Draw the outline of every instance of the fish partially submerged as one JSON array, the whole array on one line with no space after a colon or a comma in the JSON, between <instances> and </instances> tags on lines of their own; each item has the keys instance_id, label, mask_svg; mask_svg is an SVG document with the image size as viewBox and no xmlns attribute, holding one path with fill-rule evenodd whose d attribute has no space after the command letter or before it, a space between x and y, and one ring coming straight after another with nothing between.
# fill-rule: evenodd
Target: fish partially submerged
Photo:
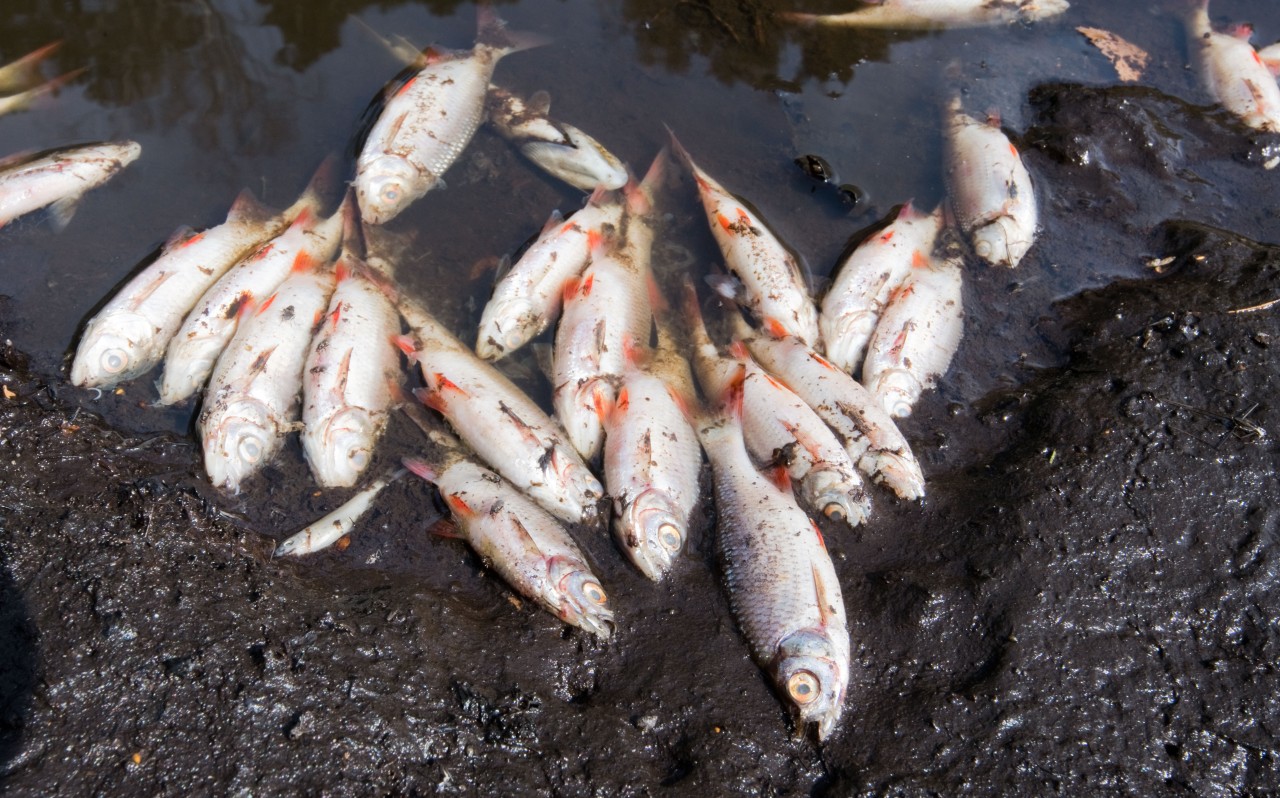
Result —
<instances>
[{"instance_id":1,"label":"fish partially submerged","mask_svg":"<svg viewBox=\"0 0 1280 798\"><path fill-rule=\"evenodd\" d=\"M747 453L732 396L729 411L713 422L699 425L699 435L713 467L717 513L717 543L732 611L747 641L755 662L768 673L795 718L798 732L815 723L819 741L827 738L841 716L850 673L850 645L844 604L836 571L817 527L796 503L789 490L779 488L758 472Z\"/></svg>"},{"instance_id":2,"label":"fish partially submerged","mask_svg":"<svg viewBox=\"0 0 1280 798\"><path fill-rule=\"evenodd\" d=\"M614 615L609 606L607 595L578 546L555 518L504 479L471 459L452 438L435 433L431 436L443 452L433 463L421 458L405 458L404 465L415 474L436 485L466 541L487 564L521 594L533 600L565 622L606 639L615 629Z\"/></svg>"},{"instance_id":3,"label":"fish partially submerged","mask_svg":"<svg viewBox=\"0 0 1280 798\"><path fill-rule=\"evenodd\" d=\"M488 120L495 130L520 150L522 154L549 174L579 189L590 192L599 186L609 189L620 189L628 179L626 166L595 139L572 125L552 119L549 115L550 99L546 92L537 92L527 101L500 87L490 85L488 97Z\"/></svg>"},{"instance_id":4,"label":"fish partially submerged","mask_svg":"<svg viewBox=\"0 0 1280 798\"><path fill-rule=\"evenodd\" d=\"M1000 128L998 116L981 122L964 112L958 96L949 103L945 129L946 157L946 182L952 208L958 225L970 239L977 255L992 265L1016 267L1033 244L1038 225L1038 206L1030 175L1017 149Z\"/></svg>"},{"instance_id":5,"label":"fish partially submerged","mask_svg":"<svg viewBox=\"0 0 1280 798\"><path fill-rule=\"evenodd\" d=\"M17 217L49 206L55 223L60 230L69 222L85 193L101 185L140 156L142 147L133 140L90 144L32 154L19 154L0 161L0 228Z\"/></svg>"},{"instance_id":6,"label":"fish partially submerged","mask_svg":"<svg viewBox=\"0 0 1280 798\"><path fill-rule=\"evenodd\" d=\"M0 67L0 93L6 94L20 92L31 89L44 81L41 71L41 64L56 52L61 46L60 40L41 47L11 62Z\"/></svg>"},{"instance_id":7,"label":"fish partially submerged","mask_svg":"<svg viewBox=\"0 0 1280 798\"><path fill-rule=\"evenodd\" d=\"M394 83L384 90L382 111L368 133L356 163L354 185L364 221L369 224L384 224L405 209L408 205L442 183L443 174L465 149L484 117L486 95L495 66L504 55L546 43L541 37L506 30L504 22L486 4L477 8L478 32L476 44L471 50L460 52L424 51L416 72L403 83Z\"/></svg>"},{"instance_id":8,"label":"fish partially submerged","mask_svg":"<svg viewBox=\"0 0 1280 798\"><path fill-rule=\"evenodd\" d=\"M832 14L784 13L779 15L782 19L798 24L891 29L924 29L963 28L1034 22L1062 14L1069 9L1069 0L864 0L866 7L844 13Z\"/></svg>"},{"instance_id":9,"label":"fish partially submerged","mask_svg":"<svg viewBox=\"0 0 1280 798\"><path fill-rule=\"evenodd\" d=\"M1199 0L1186 21L1187 35L1201 82L1214 99L1248 126L1261 131L1280 132L1280 89L1264 58L1250 43L1252 26L1239 25L1228 32L1217 32L1211 26L1208 13L1208 0Z\"/></svg>"}]
</instances>

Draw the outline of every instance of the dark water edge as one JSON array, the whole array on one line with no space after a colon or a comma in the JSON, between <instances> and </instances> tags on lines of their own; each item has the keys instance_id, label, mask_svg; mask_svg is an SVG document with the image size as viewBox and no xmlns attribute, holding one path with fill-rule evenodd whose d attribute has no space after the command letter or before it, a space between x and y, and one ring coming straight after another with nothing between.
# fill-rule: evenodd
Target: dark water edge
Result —
<instances>
[{"instance_id":1,"label":"dark water edge","mask_svg":"<svg viewBox=\"0 0 1280 798\"><path fill-rule=\"evenodd\" d=\"M513 56L498 73L520 89L551 88L557 112L640 164L661 145L667 120L706 167L753 200L822 275L851 237L908 197L938 199L936 120L942 69L958 57L972 107L999 106L1028 156L1045 209L1043 238L1017 272L970 269L966 338L951 374L903 428L924 462L931 496L919 507L877 493L874 519L855 534L827 529L849 612L856 667L844 724L823 748L793 737L781 705L748 655L717 584L706 509L689 554L666 584L650 585L621 562L604 536L583 538L623 622L616 640L600 644L517 599L458 543L424 533L439 512L421 485L397 484L347 548L295 564L270 560L272 543L343 498L316 492L293 443L249 494L231 501L206 486L187 410L158 413L147 377L99 400L68 386L61 365L81 318L178 224L212 225L246 184L284 205L327 151L343 149L363 105L395 67L348 21L350 12L405 35L465 47L473 28L472 7L344 4L179 4L58 22L47 4L19 1L0 10L2 59L67 34L62 67L92 58L91 82L47 108L0 120L0 152L88 138L139 135L145 158L87 201L64 234L29 219L0 232L0 383L15 396L0 402L0 664L0 787L10 794L241 794L852 795L1007 794L1262 795L1277 791L1276 536L1274 310L1232 312L1280 298L1273 179L1258 163L1274 143L1201 106L1170 3L1079 3L1061 26L945 35L781 34L753 4L499 4L514 26L554 33L567 43ZM489 284L469 277L473 262L511 250L577 196L530 171L496 137L481 134L440 195L429 195L399 226L422 242L403 281L463 329L473 326ZM1144 84L1120 87L1070 26L1110 27L1153 51ZM713 252L686 185L671 192L670 259L706 267ZM868 193L867 209L851 209L794 170L792 157L815 151ZM1280 36L1266 4L1214 0L1215 17L1254 20L1263 44ZM416 445L410 426L397 422L380 457L386 463ZM129 45L151 25L170 33L163 46ZM531 359L514 364L536 390L541 383Z\"/></svg>"}]
</instances>

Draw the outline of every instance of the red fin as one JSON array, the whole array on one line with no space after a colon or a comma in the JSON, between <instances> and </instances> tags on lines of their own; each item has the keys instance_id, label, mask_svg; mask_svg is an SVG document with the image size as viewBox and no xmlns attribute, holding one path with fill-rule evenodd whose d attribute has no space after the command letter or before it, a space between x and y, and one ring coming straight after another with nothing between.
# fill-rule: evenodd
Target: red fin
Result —
<instances>
[{"instance_id":1,"label":"red fin","mask_svg":"<svg viewBox=\"0 0 1280 798\"><path fill-rule=\"evenodd\" d=\"M439 478L439 471L429 463L418 458L404 457L401 462L408 470L423 479L433 483Z\"/></svg>"},{"instance_id":2,"label":"red fin","mask_svg":"<svg viewBox=\"0 0 1280 798\"><path fill-rule=\"evenodd\" d=\"M929 260L923 253L918 250L913 250L912 255L912 266L915 268L925 268L930 265Z\"/></svg>"},{"instance_id":3,"label":"red fin","mask_svg":"<svg viewBox=\"0 0 1280 798\"><path fill-rule=\"evenodd\" d=\"M336 327L340 321L341 317L341 303L339 303L329 315L329 320L332 325Z\"/></svg>"},{"instance_id":4,"label":"red fin","mask_svg":"<svg viewBox=\"0 0 1280 798\"><path fill-rule=\"evenodd\" d=\"M298 252L291 269L292 273L303 273L311 271L318 265L318 260L305 250Z\"/></svg>"},{"instance_id":5,"label":"red fin","mask_svg":"<svg viewBox=\"0 0 1280 798\"><path fill-rule=\"evenodd\" d=\"M447 401L437 393L435 393L423 388L418 388L413 391L414 396L424 405L434 410L443 414L447 406Z\"/></svg>"},{"instance_id":6,"label":"red fin","mask_svg":"<svg viewBox=\"0 0 1280 798\"><path fill-rule=\"evenodd\" d=\"M771 317L766 317L763 322L765 328L772 337L777 338L783 338L788 337L789 333L784 325L776 319Z\"/></svg>"},{"instance_id":7,"label":"red fin","mask_svg":"<svg viewBox=\"0 0 1280 798\"><path fill-rule=\"evenodd\" d=\"M272 305L276 298L277 294L273 293L270 297L257 307L256 314L260 315L263 313Z\"/></svg>"},{"instance_id":8,"label":"red fin","mask_svg":"<svg viewBox=\"0 0 1280 798\"><path fill-rule=\"evenodd\" d=\"M602 231L597 229L590 229L587 233L587 241L588 251L594 254L604 241L604 235Z\"/></svg>"},{"instance_id":9,"label":"red fin","mask_svg":"<svg viewBox=\"0 0 1280 798\"><path fill-rule=\"evenodd\" d=\"M412 359L417 353L417 349L416 342L410 336L402 335L396 335L391 338L391 343L408 357Z\"/></svg>"},{"instance_id":10,"label":"red fin","mask_svg":"<svg viewBox=\"0 0 1280 798\"><path fill-rule=\"evenodd\" d=\"M791 480L785 466L777 465L764 471L764 476L780 490L784 492L791 492Z\"/></svg>"},{"instance_id":11,"label":"red fin","mask_svg":"<svg viewBox=\"0 0 1280 798\"><path fill-rule=\"evenodd\" d=\"M338 261L335 267L335 282L341 282L350 278L353 273L345 258Z\"/></svg>"},{"instance_id":12,"label":"red fin","mask_svg":"<svg viewBox=\"0 0 1280 798\"><path fill-rule=\"evenodd\" d=\"M581 277L573 277L564 283L563 294L563 299L566 303L573 298L578 293L578 289L581 283Z\"/></svg>"},{"instance_id":13,"label":"red fin","mask_svg":"<svg viewBox=\"0 0 1280 798\"><path fill-rule=\"evenodd\" d=\"M313 223L315 218L310 206L302 208L291 224L291 227L305 227Z\"/></svg>"},{"instance_id":14,"label":"red fin","mask_svg":"<svg viewBox=\"0 0 1280 798\"><path fill-rule=\"evenodd\" d=\"M665 314L669 308L665 296L658 285L654 275L651 271L647 277L646 281L650 302L651 311L655 314Z\"/></svg>"},{"instance_id":15,"label":"red fin","mask_svg":"<svg viewBox=\"0 0 1280 798\"><path fill-rule=\"evenodd\" d=\"M717 214L716 219L717 221L723 229L729 232L733 232L733 224L727 217L722 214Z\"/></svg>"},{"instance_id":16,"label":"red fin","mask_svg":"<svg viewBox=\"0 0 1280 798\"><path fill-rule=\"evenodd\" d=\"M835 608L828 603L827 589L818 572L817 567L813 565L812 572L815 592L821 623L825 627L837 621ZM819 532L819 540L822 541L821 535ZM825 550L825 542L822 546Z\"/></svg>"},{"instance_id":17,"label":"red fin","mask_svg":"<svg viewBox=\"0 0 1280 798\"><path fill-rule=\"evenodd\" d=\"M622 344L624 363L629 366L639 366L642 362L643 358L643 354L639 349L637 343L631 335L626 335L623 340Z\"/></svg>"},{"instance_id":18,"label":"red fin","mask_svg":"<svg viewBox=\"0 0 1280 798\"><path fill-rule=\"evenodd\" d=\"M604 390L598 385L592 389L592 401L595 414L598 420L603 424L610 412L610 404L609 399Z\"/></svg>"},{"instance_id":19,"label":"red fin","mask_svg":"<svg viewBox=\"0 0 1280 798\"><path fill-rule=\"evenodd\" d=\"M729 353L735 358L743 360L746 360L750 358L749 352L745 344L740 340L734 340L729 347Z\"/></svg>"},{"instance_id":20,"label":"red fin","mask_svg":"<svg viewBox=\"0 0 1280 798\"><path fill-rule=\"evenodd\" d=\"M417 81L417 74L405 82L396 92L395 96L400 96L410 89L410 87ZM424 56L427 55L427 51L424 51ZM429 59L427 63L431 63Z\"/></svg>"},{"instance_id":21,"label":"red fin","mask_svg":"<svg viewBox=\"0 0 1280 798\"><path fill-rule=\"evenodd\" d=\"M625 413L629 408L629 390L624 386L620 391L614 403L614 413Z\"/></svg>"},{"instance_id":22,"label":"red fin","mask_svg":"<svg viewBox=\"0 0 1280 798\"><path fill-rule=\"evenodd\" d=\"M881 243L888 243L895 235L896 231L890 229L880 235L879 239Z\"/></svg>"},{"instance_id":23,"label":"red fin","mask_svg":"<svg viewBox=\"0 0 1280 798\"><path fill-rule=\"evenodd\" d=\"M1248 42L1254 33L1254 26L1250 23L1239 23L1227 28L1224 32L1233 37Z\"/></svg>"},{"instance_id":24,"label":"red fin","mask_svg":"<svg viewBox=\"0 0 1280 798\"><path fill-rule=\"evenodd\" d=\"M205 232L202 231L191 236L182 241L176 246L184 248L192 245L204 238Z\"/></svg>"},{"instance_id":25,"label":"red fin","mask_svg":"<svg viewBox=\"0 0 1280 798\"><path fill-rule=\"evenodd\" d=\"M458 516L469 519L476 517L476 511L470 506L461 497L456 494L448 494L445 498L451 509Z\"/></svg>"},{"instance_id":26,"label":"red fin","mask_svg":"<svg viewBox=\"0 0 1280 798\"><path fill-rule=\"evenodd\" d=\"M737 373L729 380L724 392L723 401L726 412L740 419L742 415L744 388L746 373L745 365L737 368Z\"/></svg>"},{"instance_id":27,"label":"red fin","mask_svg":"<svg viewBox=\"0 0 1280 798\"><path fill-rule=\"evenodd\" d=\"M435 372L433 376L436 385L433 391L442 393L446 391L453 391L465 397L470 396L455 383L445 377L443 373Z\"/></svg>"},{"instance_id":28,"label":"red fin","mask_svg":"<svg viewBox=\"0 0 1280 798\"><path fill-rule=\"evenodd\" d=\"M465 539L465 537L451 518L440 518L428 528L428 533L434 536L449 539Z\"/></svg>"},{"instance_id":29,"label":"red fin","mask_svg":"<svg viewBox=\"0 0 1280 798\"><path fill-rule=\"evenodd\" d=\"M673 401L684 418L692 424L694 421L694 416L686 398L681 392L668 385L666 387L668 395Z\"/></svg>"},{"instance_id":30,"label":"red fin","mask_svg":"<svg viewBox=\"0 0 1280 798\"><path fill-rule=\"evenodd\" d=\"M599 184L592 192L587 201L587 205L600 205L609 193L609 189Z\"/></svg>"}]
</instances>

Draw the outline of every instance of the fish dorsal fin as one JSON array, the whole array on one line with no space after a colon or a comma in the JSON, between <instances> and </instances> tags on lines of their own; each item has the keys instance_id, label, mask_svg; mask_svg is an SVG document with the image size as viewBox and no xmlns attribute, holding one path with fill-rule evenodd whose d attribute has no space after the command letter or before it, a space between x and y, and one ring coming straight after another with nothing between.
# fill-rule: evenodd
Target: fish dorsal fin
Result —
<instances>
[{"instance_id":1,"label":"fish dorsal fin","mask_svg":"<svg viewBox=\"0 0 1280 798\"><path fill-rule=\"evenodd\" d=\"M528 99L526 105L528 109L537 114L542 115L549 114L551 106L551 95L545 90L537 90Z\"/></svg>"},{"instance_id":2,"label":"fish dorsal fin","mask_svg":"<svg viewBox=\"0 0 1280 798\"><path fill-rule=\"evenodd\" d=\"M246 188L241 191L233 202L227 216L227 222L262 222L275 216L276 212L257 199L251 189Z\"/></svg>"}]
</instances>

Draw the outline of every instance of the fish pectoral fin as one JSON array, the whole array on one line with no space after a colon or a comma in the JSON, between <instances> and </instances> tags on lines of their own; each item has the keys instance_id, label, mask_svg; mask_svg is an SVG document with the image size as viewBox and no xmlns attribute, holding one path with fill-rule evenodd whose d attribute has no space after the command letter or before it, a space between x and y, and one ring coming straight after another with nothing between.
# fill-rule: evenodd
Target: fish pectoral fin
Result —
<instances>
[{"instance_id":1,"label":"fish pectoral fin","mask_svg":"<svg viewBox=\"0 0 1280 798\"><path fill-rule=\"evenodd\" d=\"M50 218L55 231L62 232L72 219L78 207L81 196L76 196L63 198L56 201L49 206Z\"/></svg>"},{"instance_id":2,"label":"fish pectoral fin","mask_svg":"<svg viewBox=\"0 0 1280 798\"><path fill-rule=\"evenodd\" d=\"M837 611L835 597L830 594L825 583L819 573L817 567L813 565L812 572L815 592L815 596L821 622L824 628L837 622ZM819 539L821 542L821 536L819 532ZM825 543L822 544L825 550ZM815 533L817 528L815 524Z\"/></svg>"}]
</instances>

